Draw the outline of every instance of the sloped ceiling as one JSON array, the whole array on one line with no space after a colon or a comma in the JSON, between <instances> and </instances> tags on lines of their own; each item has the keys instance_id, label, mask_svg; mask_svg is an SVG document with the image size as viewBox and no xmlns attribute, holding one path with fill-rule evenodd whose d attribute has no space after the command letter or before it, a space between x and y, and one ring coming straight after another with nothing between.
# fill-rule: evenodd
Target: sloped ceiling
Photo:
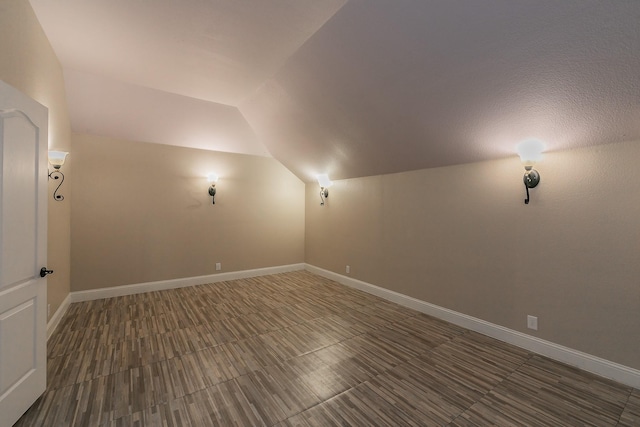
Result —
<instances>
[{"instance_id":1,"label":"sloped ceiling","mask_svg":"<svg viewBox=\"0 0 640 427\"><path fill-rule=\"evenodd\" d=\"M93 123L79 113L103 104L107 95L91 89L90 80L110 79L144 87L124 92L137 93L138 112L145 102L163 110L190 111L186 104L207 101L216 105L199 105L196 110L211 118L212 128L195 139L187 135L202 117L197 114L186 114L197 122L174 120L170 124L180 129L169 141L200 140L198 147L263 155L269 153L306 182L319 172L338 179L464 163L513 155L516 143L527 138L541 138L549 150L640 139L640 2L633 0L422 0L276 1L246 0L188 1L30 0L65 69L73 127L106 134L117 131L119 119ZM131 112L141 120L130 128L149 129L159 125ZM216 128L226 142L206 143L208 134L213 142ZM227 119L240 113L249 124ZM112 103L114 108L127 102L123 99ZM160 138L149 131L143 138ZM234 126L224 131L227 122ZM98 117L110 115L103 110Z\"/></svg>"},{"instance_id":2,"label":"sloped ceiling","mask_svg":"<svg viewBox=\"0 0 640 427\"><path fill-rule=\"evenodd\" d=\"M342 6L345 0L91 0L31 0L32 5L63 66L68 68L100 75L125 82L222 104L235 105L252 92L277 70L328 19Z\"/></svg>"},{"instance_id":3,"label":"sloped ceiling","mask_svg":"<svg viewBox=\"0 0 640 427\"><path fill-rule=\"evenodd\" d=\"M148 88L73 70L67 69L65 73L66 93L70 114L75 132L109 136L121 139L152 142L171 145L219 151L264 156L270 156L266 147L258 139L253 130L236 107L211 102Z\"/></svg>"},{"instance_id":4,"label":"sloped ceiling","mask_svg":"<svg viewBox=\"0 0 640 427\"><path fill-rule=\"evenodd\" d=\"M265 80L273 75L293 53L344 4L343 0L29 0L64 69L72 128L76 131L143 141L237 153L270 156L269 152L237 109L237 104L254 92Z\"/></svg>"}]
</instances>

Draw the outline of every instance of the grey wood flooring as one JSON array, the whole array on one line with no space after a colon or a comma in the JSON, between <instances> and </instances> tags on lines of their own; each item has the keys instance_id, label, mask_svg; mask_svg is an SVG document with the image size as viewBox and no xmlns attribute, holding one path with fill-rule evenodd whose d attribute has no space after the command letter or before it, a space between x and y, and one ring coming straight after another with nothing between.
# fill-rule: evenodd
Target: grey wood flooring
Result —
<instances>
[{"instance_id":1,"label":"grey wood flooring","mask_svg":"<svg viewBox=\"0 0 640 427\"><path fill-rule=\"evenodd\" d=\"M338 426L627 426L640 425L640 391L606 380L303 271L73 304L48 342L48 389L16 426Z\"/></svg>"}]
</instances>

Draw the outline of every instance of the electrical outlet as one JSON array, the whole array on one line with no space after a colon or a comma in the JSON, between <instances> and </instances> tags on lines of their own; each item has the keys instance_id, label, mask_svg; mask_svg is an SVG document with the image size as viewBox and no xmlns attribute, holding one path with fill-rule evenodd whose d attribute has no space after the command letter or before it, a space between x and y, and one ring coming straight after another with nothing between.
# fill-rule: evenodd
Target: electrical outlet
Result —
<instances>
[{"instance_id":1,"label":"electrical outlet","mask_svg":"<svg viewBox=\"0 0 640 427\"><path fill-rule=\"evenodd\" d=\"M349 274L350 272L350 267L348 264L346 267L346 273Z\"/></svg>"},{"instance_id":2,"label":"electrical outlet","mask_svg":"<svg viewBox=\"0 0 640 427\"><path fill-rule=\"evenodd\" d=\"M215 269L216 271L220 271L221 269L221 262L220 264L219 262L215 264Z\"/></svg>"},{"instance_id":3,"label":"electrical outlet","mask_svg":"<svg viewBox=\"0 0 640 427\"><path fill-rule=\"evenodd\" d=\"M538 318L535 316L528 315L527 318L527 327L530 329L534 330L538 330Z\"/></svg>"}]
</instances>

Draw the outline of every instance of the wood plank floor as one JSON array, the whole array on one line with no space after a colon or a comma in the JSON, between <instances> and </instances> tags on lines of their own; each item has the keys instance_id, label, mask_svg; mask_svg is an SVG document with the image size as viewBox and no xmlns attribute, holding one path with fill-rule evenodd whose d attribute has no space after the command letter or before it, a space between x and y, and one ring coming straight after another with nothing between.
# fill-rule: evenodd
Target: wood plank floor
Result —
<instances>
[{"instance_id":1,"label":"wood plank floor","mask_svg":"<svg viewBox=\"0 0 640 427\"><path fill-rule=\"evenodd\" d=\"M640 426L640 391L606 380L308 273L302 271L255 278L72 304L48 344L48 389L15 426L279 426L604 426Z\"/></svg>"}]
</instances>

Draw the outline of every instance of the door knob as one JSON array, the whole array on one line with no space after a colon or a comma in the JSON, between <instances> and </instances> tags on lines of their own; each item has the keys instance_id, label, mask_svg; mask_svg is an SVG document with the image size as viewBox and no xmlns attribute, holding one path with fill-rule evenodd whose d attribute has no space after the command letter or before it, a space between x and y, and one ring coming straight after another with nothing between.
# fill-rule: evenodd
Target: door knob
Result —
<instances>
[{"instance_id":1,"label":"door knob","mask_svg":"<svg viewBox=\"0 0 640 427\"><path fill-rule=\"evenodd\" d=\"M42 267L40 271L40 277L44 277L49 274L51 274L55 271L51 270L47 270L46 267Z\"/></svg>"}]
</instances>

